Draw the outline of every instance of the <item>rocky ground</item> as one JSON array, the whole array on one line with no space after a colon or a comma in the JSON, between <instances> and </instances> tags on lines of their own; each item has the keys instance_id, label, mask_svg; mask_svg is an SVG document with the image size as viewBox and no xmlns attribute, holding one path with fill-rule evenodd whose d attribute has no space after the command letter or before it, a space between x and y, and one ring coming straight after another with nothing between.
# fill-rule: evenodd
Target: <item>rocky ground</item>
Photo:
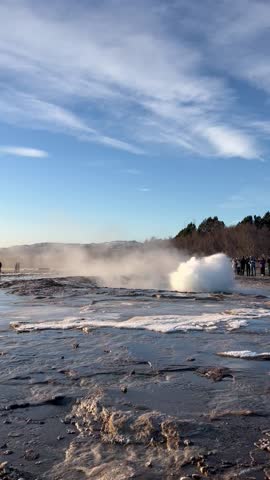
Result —
<instances>
[{"instance_id":1,"label":"rocky ground","mask_svg":"<svg viewBox=\"0 0 270 480\"><path fill-rule=\"evenodd\" d=\"M221 352L253 351L259 354L269 352L270 331L268 318L255 320L246 328L241 327L231 331L224 329L178 332L167 334L142 329L92 328L42 330L19 334L9 327L9 322L44 317L57 319L80 305L96 301L106 316L106 307L121 294L137 303L144 302L146 293L100 289L90 279L46 279L26 281L22 280L4 285L1 293L0 360L1 364L0 391L0 480L58 480L68 478L74 480L97 479L101 480L154 479L206 478L223 479L270 479L270 409L269 356L246 357L220 356ZM151 309L152 302L183 310L183 301L192 306L193 298L177 299L161 293L149 292L142 310ZM204 296L196 305L221 304L224 310L240 302L240 297L230 298L220 296L214 300ZM269 301L264 292L246 296L243 300L250 306L267 309Z\"/></svg>"}]
</instances>

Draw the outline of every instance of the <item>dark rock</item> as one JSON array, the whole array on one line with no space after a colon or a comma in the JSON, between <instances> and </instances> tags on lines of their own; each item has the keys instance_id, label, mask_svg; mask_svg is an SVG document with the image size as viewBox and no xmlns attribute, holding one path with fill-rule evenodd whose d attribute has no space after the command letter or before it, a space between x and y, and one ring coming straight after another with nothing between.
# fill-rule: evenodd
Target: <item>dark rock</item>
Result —
<instances>
[{"instance_id":1,"label":"dark rock","mask_svg":"<svg viewBox=\"0 0 270 480\"><path fill-rule=\"evenodd\" d=\"M8 449L6 451L5 449L2 453L2 455L6 455L5 456L13 454L13 451Z\"/></svg>"},{"instance_id":2,"label":"dark rock","mask_svg":"<svg viewBox=\"0 0 270 480\"><path fill-rule=\"evenodd\" d=\"M185 446L189 446L193 445L193 442L188 439L185 439L183 442Z\"/></svg>"},{"instance_id":3,"label":"dark rock","mask_svg":"<svg viewBox=\"0 0 270 480\"><path fill-rule=\"evenodd\" d=\"M223 367L211 367L207 368L199 368L197 371L200 375L205 377L211 379L216 382L223 380L225 378L233 378L233 376L231 373L230 369Z\"/></svg>"},{"instance_id":4,"label":"dark rock","mask_svg":"<svg viewBox=\"0 0 270 480\"><path fill-rule=\"evenodd\" d=\"M24 458L29 461L33 461L38 459L39 457L39 453L34 451L33 449L29 449L24 452Z\"/></svg>"},{"instance_id":5,"label":"dark rock","mask_svg":"<svg viewBox=\"0 0 270 480\"><path fill-rule=\"evenodd\" d=\"M270 468L266 468L264 471L265 478L268 480L270 480Z\"/></svg>"}]
</instances>

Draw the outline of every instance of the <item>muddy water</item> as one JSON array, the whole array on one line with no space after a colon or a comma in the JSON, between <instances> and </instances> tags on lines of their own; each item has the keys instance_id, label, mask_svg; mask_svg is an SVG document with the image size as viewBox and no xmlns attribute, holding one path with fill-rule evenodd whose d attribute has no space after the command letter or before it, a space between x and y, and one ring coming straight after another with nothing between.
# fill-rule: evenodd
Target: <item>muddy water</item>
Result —
<instances>
[{"instance_id":1,"label":"muddy water","mask_svg":"<svg viewBox=\"0 0 270 480\"><path fill-rule=\"evenodd\" d=\"M19 278L3 281L0 293L0 360L1 364L0 395L0 461L9 463L0 472L0 478L57 480L68 478L73 480L96 479L176 479L197 475L213 478L247 478L264 479L270 464L270 435L270 403L269 362L260 358L259 354L270 352L270 289L266 281L237 286L237 291L233 295L190 294L98 287L94 280L85 278L27 279ZM219 356L225 352L234 352L234 356ZM242 359L241 352L247 352Z\"/></svg>"}]
</instances>

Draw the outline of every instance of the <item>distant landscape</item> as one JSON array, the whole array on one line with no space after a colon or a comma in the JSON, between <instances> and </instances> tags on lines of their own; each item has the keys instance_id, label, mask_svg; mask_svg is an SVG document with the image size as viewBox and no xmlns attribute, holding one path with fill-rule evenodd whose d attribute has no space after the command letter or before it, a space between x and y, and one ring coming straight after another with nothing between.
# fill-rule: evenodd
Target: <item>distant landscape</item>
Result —
<instances>
[{"instance_id":1,"label":"distant landscape","mask_svg":"<svg viewBox=\"0 0 270 480\"><path fill-rule=\"evenodd\" d=\"M258 256L270 254L270 213L268 210L263 216L251 215L244 217L237 225L227 226L220 220L216 216L207 218L197 227L194 223L190 223L177 234L175 238L171 240L172 244L178 249L184 250L192 253L209 255L219 252L223 252L232 257L238 257L244 255L253 255Z\"/></svg>"},{"instance_id":2,"label":"distant landscape","mask_svg":"<svg viewBox=\"0 0 270 480\"><path fill-rule=\"evenodd\" d=\"M148 251L161 248L172 248L188 254L207 255L223 252L232 257L238 257L243 255L268 256L270 252L270 212L268 211L263 216L251 215L247 216L236 225L228 226L216 216L206 218L197 227L194 223L190 223L178 233L175 237L166 239L157 239L153 238L144 242L130 241L119 241L99 243L80 244L50 243L42 243L9 247L0 249L0 258L4 268L12 268L16 262L20 262L22 268L59 268L65 263L67 258L71 259L80 252L84 258L116 258L137 251Z\"/></svg>"}]
</instances>

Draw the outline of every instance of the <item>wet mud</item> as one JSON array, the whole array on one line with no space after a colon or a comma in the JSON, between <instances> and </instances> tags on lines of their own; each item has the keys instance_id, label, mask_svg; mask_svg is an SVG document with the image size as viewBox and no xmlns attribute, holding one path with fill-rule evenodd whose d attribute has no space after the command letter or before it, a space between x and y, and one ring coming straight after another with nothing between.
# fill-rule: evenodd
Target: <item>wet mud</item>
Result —
<instances>
[{"instance_id":1,"label":"wet mud","mask_svg":"<svg viewBox=\"0 0 270 480\"><path fill-rule=\"evenodd\" d=\"M270 479L270 378L269 374L270 330L269 306L270 294L265 286L257 283L254 292L245 293L240 290L232 295L199 295L99 287L94 279L77 278L33 279L21 279L2 282L0 322L0 479L11 480L58 480L68 478L74 480L97 479L101 480L206 478L225 479ZM148 329L148 318L154 316L162 324L168 316L177 318L179 329L169 333ZM226 352L256 352L258 357L224 356L218 354ZM80 327L63 328L67 317L81 319ZM138 317L146 319L133 328L123 328L124 322ZM227 312L242 311L233 330ZM194 323L194 317L203 314L211 319L211 329L206 322ZM31 330L9 328L14 321L17 325L32 324ZM55 328L38 328L39 322L55 324ZM188 318L193 318L192 329L187 329ZM108 318L115 323L107 327ZM186 317L183 327L181 314Z\"/></svg>"}]
</instances>

